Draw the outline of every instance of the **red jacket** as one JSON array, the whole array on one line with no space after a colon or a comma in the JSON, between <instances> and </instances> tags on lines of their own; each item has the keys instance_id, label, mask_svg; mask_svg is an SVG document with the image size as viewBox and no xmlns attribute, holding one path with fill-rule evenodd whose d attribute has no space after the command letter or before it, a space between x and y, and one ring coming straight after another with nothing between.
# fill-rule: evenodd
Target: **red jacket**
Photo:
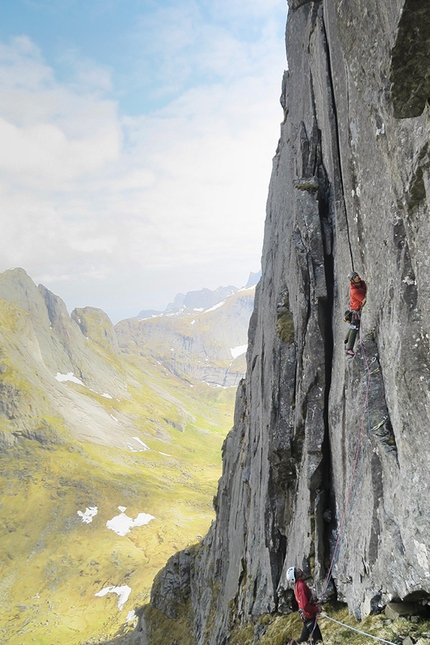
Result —
<instances>
[{"instance_id":1,"label":"red jacket","mask_svg":"<svg viewBox=\"0 0 430 645\"><path fill-rule=\"evenodd\" d=\"M363 302L366 297L367 290L367 286L364 280L362 280L358 283L350 282L350 309L354 311L359 311L363 305Z\"/></svg>"},{"instance_id":2,"label":"red jacket","mask_svg":"<svg viewBox=\"0 0 430 645\"><path fill-rule=\"evenodd\" d=\"M300 579L295 582L294 591L295 597L299 607L304 613L306 618L309 619L314 618L319 612L319 608L312 599L312 593L305 581Z\"/></svg>"}]
</instances>

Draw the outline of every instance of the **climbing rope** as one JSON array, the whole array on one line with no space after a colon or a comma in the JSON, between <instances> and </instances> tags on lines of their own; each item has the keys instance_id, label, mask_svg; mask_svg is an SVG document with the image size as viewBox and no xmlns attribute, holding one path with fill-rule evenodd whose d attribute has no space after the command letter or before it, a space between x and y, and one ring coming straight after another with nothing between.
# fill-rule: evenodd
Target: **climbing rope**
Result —
<instances>
[{"instance_id":1,"label":"climbing rope","mask_svg":"<svg viewBox=\"0 0 430 645\"><path fill-rule=\"evenodd\" d=\"M363 631L341 622L321 612L320 616L329 620L339 625L351 630L360 634L381 642L385 643L389 645L398 645L398 644L367 633Z\"/></svg>"},{"instance_id":2,"label":"climbing rope","mask_svg":"<svg viewBox=\"0 0 430 645\"><path fill-rule=\"evenodd\" d=\"M363 413L354 462L343 514L331 562L323 587L320 598L322 598L326 592L333 573L333 569L336 563L344 537L348 517L352 509L360 480L370 436L370 416L368 407L368 403L370 387L370 377L371 375L369 363L365 352L362 335L362 327L360 323L360 346L363 358L366 368L366 390ZM364 421L367 414L368 426L367 440L363 450L360 466L358 467L364 429Z\"/></svg>"},{"instance_id":3,"label":"climbing rope","mask_svg":"<svg viewBox=\"0 0 430 645\"><path fill-rule=\"evenodd\" d=\"M382 426L386 419L384 419L373 428L371 428L370 419L370 413L368 403L369 399L371 375L377 373L380 368L378 367L372 371L370 367L375 361L375 358L369 363L364 346L362 334L362 327L360 323L360 348L366 371L366 390L362 418L353 467L344 510L331 562L319 601L320 602L327 590L340 550L344 537L347 521L352 509L358 489L370 439L371 431L377 429ZM348 629L355 632L388 645L398 645L398 644L378 637L341 622L321 612L320 616ZM363 450L361 450L362 446L364 431L364 424L367 415L367 435ZM316 616L311 637L317 624L317 617Z\"/></svg>"},{"instance_id":4,"label":"climbing rope","mask_svg":"<svg viewBox=\"0 0 430 645\"><path fill-rule=\"evenodd\" d=\"M387 419L385 418L371 429L369 405L368 407L371 376L379 371L379 367L371 371L371 365L375 362L376 358L369 362L366 354L362 336L361 324L360 327L360 345L362 356L366 370L366 392L362 420L352 474L343 516L329 571L324 585L323 596L327 589L335 563L339 554L345 531L347 519L352 509L358 489L362 471L365 461L370 440L371 432L380 429ZM388 645L398 645L391 641L378 637L341 622L321 612L321 617L325 618L345 628L372 639ZM358 462L364 431L364 420L367 414L367 438L362 451L361 462L358 468Z\"/></svg>"}]
</instances>

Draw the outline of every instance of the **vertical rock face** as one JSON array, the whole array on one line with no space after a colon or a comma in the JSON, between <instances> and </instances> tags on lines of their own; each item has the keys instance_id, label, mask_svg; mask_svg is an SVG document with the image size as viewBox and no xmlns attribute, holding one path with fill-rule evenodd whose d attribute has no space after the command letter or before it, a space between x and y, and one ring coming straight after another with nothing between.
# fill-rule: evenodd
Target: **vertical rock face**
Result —
<instances>
[{"instance_id":1,"label":"vertical rock face","mask_svg":"<svg viewBox=\"0 0 430 645\"><path fill-rule=\"evenodd\" d=\"M428 60L428 3L408 0L326 0L318 2L291 1L287 29L288 72L284 76L281 101L285 113L270 186L263 253L263 272L250 325L247 377L238 390L234 427L224 445L224 471L215 502L218 518L187 568L187 600L193 608L195 642L201 645L227 643L232 623L251 621L263 613L285 610L287 567L300 566L312 576L316 589L321 589L332 562L332 587L358 618L395 599L430 597L430 502L426 492L430 462L429 341L430 289L429 151ZM343 312L348 306L348 272L353 268L369 283L361 333L362 349L351 362L345 363ZM162 596L180 586L171 569L167 590L160 581L154 586L151 603L162 611ZM151 625L146 622L145 632L150 641Z\"/></svg>"}]
</instances>

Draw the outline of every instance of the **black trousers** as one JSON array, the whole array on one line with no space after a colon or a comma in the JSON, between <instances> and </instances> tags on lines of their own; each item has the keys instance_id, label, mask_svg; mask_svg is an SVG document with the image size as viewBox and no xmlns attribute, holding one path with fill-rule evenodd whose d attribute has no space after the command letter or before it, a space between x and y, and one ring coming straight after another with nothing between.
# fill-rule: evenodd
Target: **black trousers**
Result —
<instances>
[{"instance_id":1,"label":"black trousers","mask_svg":"<svg viewBox=\"0 0 430 645\"><path fill-rule=\"evenodd\" d=\"M311 636L313 642L322 641L322 637L320 629L315 619L311 619L304 621L303 626L302 633L297 643L303 643L308 641Z\"/></svg>"},{"instance_id":2,"label":"black trousers","mask_svg":"<svg viewBox=\"0 0 430 645\"><path fill-rule=\"evenodd\" d=\"M360 328L360 312L353 312L351 323L350 322L347 335L345 339L346 350L353 350L355 344L356 338Z\"/></svg>"}]
</instances>

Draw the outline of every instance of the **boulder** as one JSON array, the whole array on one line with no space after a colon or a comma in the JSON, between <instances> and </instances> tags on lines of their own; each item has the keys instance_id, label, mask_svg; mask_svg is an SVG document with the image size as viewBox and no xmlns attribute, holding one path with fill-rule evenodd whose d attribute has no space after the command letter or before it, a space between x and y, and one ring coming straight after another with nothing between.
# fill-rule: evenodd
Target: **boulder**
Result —
<instances>
[{"instance_id":1,"label":"boulder","mask_svg":"<svg viewBox=\"0 0 430 645\"><path fill-rule=\"evenodd\" d=\"M408 617L413 615L417 613L417 606L413 603L405 603L391 602L386 605L384 612L387 617L392 620L395 620L402 617Z\"/></svg>"}]
</instances>

